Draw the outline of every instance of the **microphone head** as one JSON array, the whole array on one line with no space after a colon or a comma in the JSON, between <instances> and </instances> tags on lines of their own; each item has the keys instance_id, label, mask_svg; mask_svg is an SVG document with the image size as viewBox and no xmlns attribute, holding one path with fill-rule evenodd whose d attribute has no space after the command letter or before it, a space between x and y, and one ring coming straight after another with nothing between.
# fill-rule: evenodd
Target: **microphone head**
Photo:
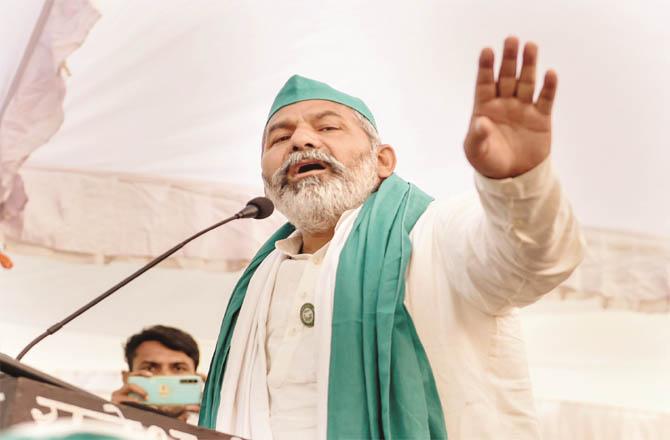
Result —
<instances>
[{"instance_id":1,"label":"microphone head","mask_svg":"<svg viewBox=\"0 0 670 440\"><path fill-rule=\"evenodd\" d=\"M256 197L248 202L246 206L251 206L257 208L257 211L253 218L258 219L263 219L270 216L274 210L274 206L271 200L265 197Z\"/></svg>"}]
</instances>

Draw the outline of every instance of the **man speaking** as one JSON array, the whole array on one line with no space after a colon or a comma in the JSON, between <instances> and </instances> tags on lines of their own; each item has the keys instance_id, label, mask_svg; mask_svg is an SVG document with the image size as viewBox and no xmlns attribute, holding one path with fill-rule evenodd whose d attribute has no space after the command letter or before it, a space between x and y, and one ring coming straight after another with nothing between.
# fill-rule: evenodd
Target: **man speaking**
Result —
<instances>
[{"instance_id":1,"label":"man speaking","mask_svg":"<svg viewBox=\"0 0 670 440\"><path fill-rule=\"evenodd\" d=\"M464 145L465 153L474 170L479 200L461 197L439 202L395 174L396 157L392 146L380 142L373 115L364 102L322 83L296 75L289 79L273 102L263 135L261 165L266 194L289 220L261 248L237 283L225 313L203 400L199 423L204 426L251 439L534 439L540 437L516 308L532 303L565 279L582 259L582 246L578 226L550 165L551 111L557 86L557 74L547 71L538 97L534 100L537 47L530 42L524 46L522 65L517 77L518 39L510 37L505 42L499 76L494 78L494 51L485 48L480 55L473 114Z\"/></svg>"}]
</instances>

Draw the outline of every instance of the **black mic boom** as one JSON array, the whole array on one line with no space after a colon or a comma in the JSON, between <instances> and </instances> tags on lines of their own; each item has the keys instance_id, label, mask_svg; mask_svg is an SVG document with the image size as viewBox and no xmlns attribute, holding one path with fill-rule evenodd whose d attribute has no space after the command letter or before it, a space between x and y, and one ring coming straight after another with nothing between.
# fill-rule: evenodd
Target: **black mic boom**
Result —
<instances>
[{"instance_id":1,"label":"black mic boom","mask_svg":"<svg viewBox=\"0 0 670 440\"><path fill-rule=\"evenodd\" d=\"M262 219L271 215L274 210L274 205L270 200L264 197L257 197L248 202L245 208L244 208L234 215L211 226L193 235L157 257L138 270L115 285L108 290L75 311L64 319L53 325L40 335L31 341L19 354L15 359L20 361L31 348L48 336L53 334L59 330L65 325L73 320L106 298L167 258L193 240L206 233L233 220L244 218L249 218Z\"/></svg>"}]
</instances>

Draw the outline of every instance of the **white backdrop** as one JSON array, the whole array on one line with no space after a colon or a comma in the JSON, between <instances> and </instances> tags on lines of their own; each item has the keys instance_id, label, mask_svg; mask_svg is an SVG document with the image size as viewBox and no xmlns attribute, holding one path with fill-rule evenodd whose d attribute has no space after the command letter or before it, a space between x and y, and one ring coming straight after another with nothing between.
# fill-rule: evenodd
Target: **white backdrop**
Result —
<instances>
[{"instance_id":1,"label":"white backdrop","mask_svg":"<svg viewBox=\"0 0 670 440\"><path fill-rule=\"evenodd\" d=\"M43 1L11 1L0 3L0 17L11 17L12 21L15 25L7 25L7 22L2 28L2 38L0 38L0 52L4 55L0 57L0 102L4 102L7 93L14 78L17 69L20 63L27 44L33 30L34 25L43 7Z\"/></svg>"},{"instance_id":2,"label":"white backdrop","mask_svg":"<svg viewBox=\"0 0 670 440\"><path fill-rule=\"evenodd\" d=\"M323 1L253 2L127 0L98 2L103 16L93 28L85 45L70 57L65 124L53 140L31 157L31 164L145 173L260 186L258 168L260 135L272 98L292 73L317 78L365 99L376 116L383 140L396 146L399 154L399 172L439 197L471 188L471 172L460 149L469 117L478 50L487 44L499 51L504 37L512 33L540 45L540 69L555 68L559 74L559 91L555 114L554 162L584 224L670 236L670 206L667 202L667 172L670 159L667 137L669 88L663 86L670 72L668 9L662 1L461 1L391 2Z\"/></svg>"}]
</instances>

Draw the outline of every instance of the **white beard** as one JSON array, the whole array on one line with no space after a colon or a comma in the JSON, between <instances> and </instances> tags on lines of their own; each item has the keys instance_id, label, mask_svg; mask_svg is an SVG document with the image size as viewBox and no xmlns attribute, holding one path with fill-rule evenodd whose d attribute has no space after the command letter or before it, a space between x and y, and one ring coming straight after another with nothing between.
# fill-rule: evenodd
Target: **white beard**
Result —
<instances>
[{"instance_id":1,"label":"white beard","mask_svg":"<svg viewBox=\"0 0 670 440\"><path fill-rule=\"evenodd\" d=\"M376 152L372 150L367 154L363 154L349 169L331 155L317 150L308 150L292 154L268 181L264 176L265 193L292 224L302 231L310 233L324 232L334 227L342 214L346 211L357 207L362 204L378 185ZM328 164L330 168L327 172L303 178L293 183L289 183L287 177L288 169L302 160L318 160Z\"/></svg>"}]
</instances>

